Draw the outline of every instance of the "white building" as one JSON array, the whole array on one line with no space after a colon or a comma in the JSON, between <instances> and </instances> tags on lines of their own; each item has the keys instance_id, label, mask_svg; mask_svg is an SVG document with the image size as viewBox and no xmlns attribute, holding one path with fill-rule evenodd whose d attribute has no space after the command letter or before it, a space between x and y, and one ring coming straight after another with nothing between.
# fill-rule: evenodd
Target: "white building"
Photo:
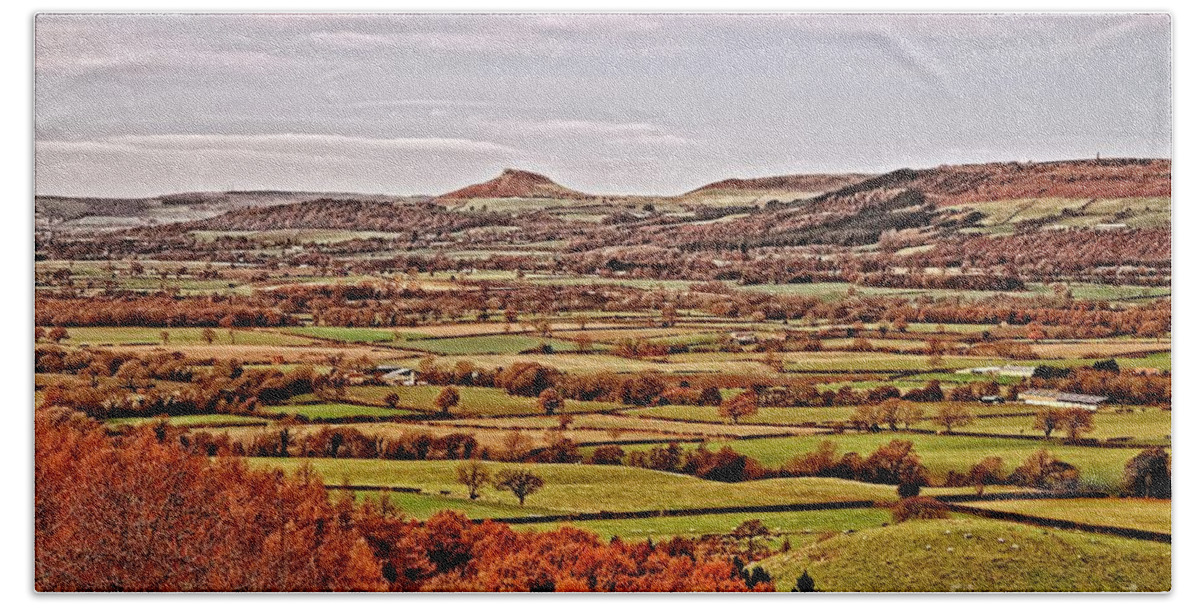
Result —
<instances>
[{"instance_id":1,"label":"white building","mask_svg":"<svg viewBox=\"0 0 1200 608\"><path fill-rule=\"evenodd\" d=\"M1080 408L1096 412L1100 403L1107 401L1106 397L1100 396L1070 393L1043 389L1031 389L1020 392L1018 399L1027 404L1047 407Z\"/></svg>"}]
</instances>

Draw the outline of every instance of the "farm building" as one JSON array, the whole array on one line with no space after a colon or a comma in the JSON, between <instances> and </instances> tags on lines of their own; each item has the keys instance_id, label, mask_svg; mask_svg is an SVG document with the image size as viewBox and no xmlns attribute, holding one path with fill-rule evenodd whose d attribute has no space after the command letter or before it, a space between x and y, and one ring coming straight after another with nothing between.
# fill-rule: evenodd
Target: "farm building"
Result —
<instances>
[{"instance_id":1,"label":"farm building","mask_svg":"<svg viewBox=\"0 0 1200 608\"><path fill-rule=\"evenodd\" d=\"M1106 401L1107 397L1072 393L1041 389L1028 389L1018 394L1018 399L1027 404L1051 407L1073 408L1080 408L1095 411L1100 403Z\"/></svg>"},{"instance_id":2,"label":"farm building","mask_svg":"<svg viewBox=\"0 0 1200 608\"><path fill-rule=\"evenodd\" d=\"M415 386L417 382L418 372L410 368L387 366L391 369L386 370L382 369L385 366L380 366L378 371L387 371L381 378L387 384L392 385Z\"/></svg>"},{"instance_id":3,"label":"farm building","mask_svg":"<svg viewBox=\"0 0 1200 608\"><path fill-rule=\"evenodd\" d=\"M992 375L1007 376L1032 377L1036 367L1028 366L1004 365L1006 366L997 366L961 369L958 373L981 375Z\"/></svg>"}]
</instances>

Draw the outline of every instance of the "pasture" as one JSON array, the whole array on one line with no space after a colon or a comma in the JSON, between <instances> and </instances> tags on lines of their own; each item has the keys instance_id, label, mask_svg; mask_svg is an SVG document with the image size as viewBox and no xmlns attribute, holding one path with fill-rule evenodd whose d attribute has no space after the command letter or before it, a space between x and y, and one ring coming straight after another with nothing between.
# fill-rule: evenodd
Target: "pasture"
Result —
<instances>
[{"instance_id":1,"label":"pasture","mask_svg":"<svg viewBox=\"0 0 1200 608\"><path fill-rule=\"evenodd\" d=\"M819 591L901 592L1068 591L1168 591L1171 587L1171 545L1161 543L1047 529L1004 522L967 518L911 521L882 528L871 528L835 537L763 560L760 564L780 582L779 590L788 591L802 571L808 571Z\"/></svg>"}]
</instances>

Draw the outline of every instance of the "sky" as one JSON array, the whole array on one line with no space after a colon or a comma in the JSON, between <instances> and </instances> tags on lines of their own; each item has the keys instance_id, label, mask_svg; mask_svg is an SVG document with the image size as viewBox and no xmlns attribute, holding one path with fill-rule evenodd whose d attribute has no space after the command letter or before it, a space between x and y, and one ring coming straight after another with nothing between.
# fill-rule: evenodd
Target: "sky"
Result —
<instances>
[{"instance_id":1,"label":"sky","mask_svg":"<svg viewBox=\"0 0 1200 608\"><path fill-rule=\"evenodd\" d=\"M1031 15L810 14L764 15L681 14L373 15L260 14L182 15L38 15L35 25L35 165L37 194L136 198L174 192L259 189L435 195L490 178L509 166L544 173L568 187L594 193L677 194L720 179L820 172L874 172L972 162L1171 156L1171 20L1166 14L1073 14Z\"/></svg>"}]
</instances>

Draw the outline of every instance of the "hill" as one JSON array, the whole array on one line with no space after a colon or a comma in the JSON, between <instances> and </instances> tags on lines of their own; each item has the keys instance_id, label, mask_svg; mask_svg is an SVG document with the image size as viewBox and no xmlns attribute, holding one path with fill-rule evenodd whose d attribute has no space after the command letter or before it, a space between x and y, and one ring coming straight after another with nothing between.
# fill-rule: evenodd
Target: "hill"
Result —
<instances>
[{"instance_id":1,"label":"hill","mask_svg":"<svg viewBox=\"0 0 1200 608\"><path fill-rule=\"evenodd\" d=\"M772 574L780 590L790 590L797 577L806 569L820 591L893 592L970 591L1168 591L1171 586L1171 546L1167 544L1046 529L1018 524L972 519L915 521L840 535L763 561L761 565Z\"/></svg>"},{"instance_id":2,"label":"hill","mask_svg":"<svg viewBox=\"0 0 1200 608\"><path fill-rule=\"evenodd\" d=\"M116 198L35 196L35 225L40 230L68 231L87 230L107 230L197 221L215 217L228 212L328 199L349 199L377 202L393 202L407 199L383 195L256 190L251 191L199 192L180 193L141 198Z\"/></svg>"},{"instance_id":3,"label":"hill","mask_svg":"<svg viewBox=\"0 0 1200 608\"><path fill-rule=\"evenodd\" d=\"M468 186L439 196L436 201L448 201L470 199L520 198L571 199L591 199L596 197L567 188L558 184L544 175L516 169L506 169L498 176L485 182Z\"/></svg>"},{"instance_id":4,"label":"hill","mask_svg":"<svg viewBox=\"0 0 1200 608\"><path fill-rule=\"evenodd\" d=\"M927 200L940 206L993 201L1044 198L1079 199L1111 199L1141 197L1169 197L1171 193L1171 161L1166 159L1089 159L1032 163L991 163L941 166L922 170L900 169L825 194L815 199L819 203L835 203L851 198L876 198L902 189L920 192Z\"/></svg>"},{"instance_id":5,"label":"hill","mask_svg":"<svg viewBox=\"0 0 1200 608\"><path fill-rule=\"evenodd\" d=\"M872 174L850 173L846 174L803 174L750 178L731 178L708 184L685 193L684 196L722 192L782 191L802 193L821 193L843 188L870 178Z\"/></svg>"}]
</instances>

